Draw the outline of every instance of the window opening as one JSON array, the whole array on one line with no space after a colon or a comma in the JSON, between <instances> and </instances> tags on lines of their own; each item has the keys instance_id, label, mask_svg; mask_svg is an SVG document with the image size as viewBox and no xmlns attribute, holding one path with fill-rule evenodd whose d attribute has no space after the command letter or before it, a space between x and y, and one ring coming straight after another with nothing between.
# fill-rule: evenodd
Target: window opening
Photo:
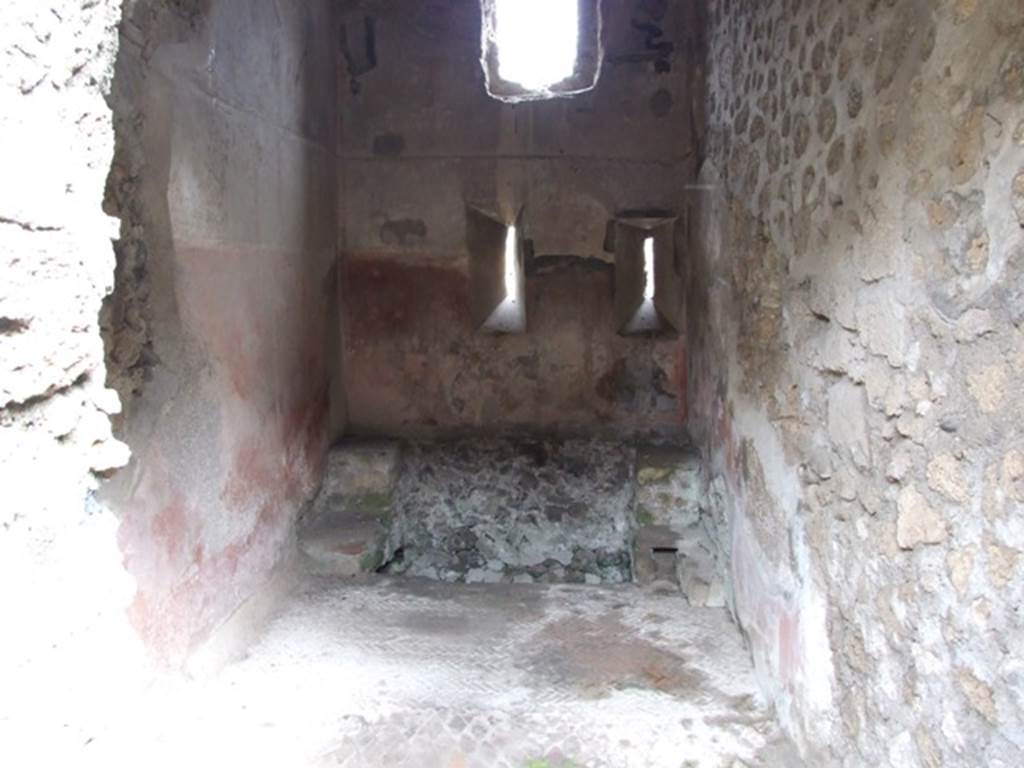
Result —
<instances>
[{"instance_id":1,"label":"window opening","mask_svg":"<svg viewBox=\"0 0 1024 768\"><path fill-rule=\"evenodd\" d=\"M520 242L517 228L513 225L509 225L506 232L503 256L503 274L504 298L484 324L483 329L495 333L523 333L526 328L526 322L522 268L519 253Z\"/></svg>"},{"instance_id":2,"label":"window opening","mask_svg":"<svg viewBox=\"0 0 1024 768\"><path fill-rule=\"evenodd\" d=\"M621 331L625 334L636 334L653 333L662 330L662 324L655 303L656 290L655 275L655 245L653 235L647 235L643 241L643 279L642 302L629 322Z\"/></svg>"},{"instance_id":3,"label":"window opening","mask_svg":"<svg viewBox=\"0 0 1024 768\"><path fill-rule=\"evenodd\" d=\"M666 211L645 211L636 213L628 212L611 222L607 233L606 249L615 254L616 270L615 299L615 320L620 333L624 335L652 335L669 338L677 334L683 297L680 275L676 265L675 250L676 218Z\"/></svg>"},{"instance_id":4,"label":"window opening","mask_svg":"<svg viewBox=\"0 0 1024 768\"><path fill-rule=\"evenodd\" d=\"M593 89L597 84L604 55L601 37L601 0L480 0L482 12L482 66L485 74L487 91L494 98L511 103L573 96Z\"/></svg>"},{"instance_id":5,"label":"window opening","mask_svg":"<svg viewBox=\"0 0 1024 768\"><path fill-rule=\"evenodd\" d=\"M523 333L526 329L525 277L522 228L514 216L490 213L472 206L467 206L467 249L469 257L470 297L470 309L474 326L484 333L505 334ZM505 223L511 217L515 223Z\"/></svg>"},{"instance_id":6,"label":"window opening","mask_svg":"<svg viewBox=\"0 0 1024 768\"><path fill-rule=\"evenodd\" d=\"M499 76L504 80L534 91L545 89L571 77L575 72L579 43L579 0L494 0L498 67Z\"/></svg>"},{"instance_id":7,"label":"window opening","mask_svg":"<svg viewBox=\"0 0 1024 768\"><path fill-rule=\"evenodd\" d=\"M517 231L515 226L509 226L506 236L504 258L504 281L506 296L506 300L516 304L520 293L520 277L518 268L517 249Z\"/></svg>"},{"instance_id":8,"label":"window opening","mask_svg":"<svg viewBox=\"0 0 1024 768\"><path fill-rule=\"evenodd\" d=\"M656 288L655 283L654 252L654 241L652 236L648 236L644 241L644 290L643 297L645 301L653 302Z\"/></svg>"}]
</instances>

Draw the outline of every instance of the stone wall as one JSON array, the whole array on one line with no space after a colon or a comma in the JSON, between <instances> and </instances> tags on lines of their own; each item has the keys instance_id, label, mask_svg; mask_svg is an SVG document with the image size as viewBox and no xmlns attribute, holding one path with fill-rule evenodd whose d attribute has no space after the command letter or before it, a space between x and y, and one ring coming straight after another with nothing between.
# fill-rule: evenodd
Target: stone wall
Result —
<instances>
[{"instance_id":1,"label":"stone wall","mask_svg":"<svg viewBox=\"0 0 1024 768\"><path fill-rule=\"evenodd\" d=\"M751 642L757 667L786 727L821 764L915 766L1018 766L1024 755L1024 687L1021 676L1024 521L1024 183L1024 7L1012 0L851 2L778 0L760 3L719 0L708 4L707 111L699 194L692 197L689 320L691 429L710 467L710 502L725 536L720 554L730 574L732 607Z\"/></svg>"},{"instance_id":2,"label":"stone wall","mask_svg":"<svg viewBox=\"0 0 1024 768\"><path fill-rule=\"evenodd\" d=\"M114 132L104 95L108 91L117 49L118 1L16 0L4 4L4 22L0 30L0 176L0 522L0 613L3 617L3 652L0 656L0 723L19 722L18 732L4 731L5 750L18 755L18 740L34 738L27 722L62 722L61 734L49 734L49 744L82 743L81 717L93 714L70 695L102 686L115 697L142 658L122 614L134 586L119 562L115 516L95 503L93 494L104 476L129 460L127 448L111 436L110 416L120 409L118 396L106 388L103 349L98 320L101 302L112 286L114 259L111 243L118 226L101 208L104 182L113 152ZM116 670L105 663L118 658Z\"/></svg>"},{"instance_id":3,"label":"stone wall","mask_svg":"<svg viewBox=\"0 0 1024 768\"><path fill-rule=\"evenodd\" d=\"M126 402L117 432L132 448L134 461L107 490L108 501L121 515L120 541L127 567L139 583L130 614L136 627L161 660L175 662L262 585L290 548L295 513L319 485L328 429L328 320L335 297L335 40L330 2L253 3L241 0L178 2L139 0L125 4L121 49L112 99L118 128L118 151L108 187L108 208L123 217L115 294L105 315L111 380Z\"/></svg>"},{"instance_id":4,"label":"stone wall","mask_svg":"<svg viewBox=\"0 0 1024 768\"><path fill-rule=\"evenodd\" d=\"M693 5L637 0L604 1L605 56L597 89L574 98L512 105L488 97L480 61L480 1L402 3L394 0L349 0L342 4L344 58L341 75L341 195L342 291L352 302L345 306L347 400L354 430L366 432L422 432L504 428L680 427L682 414L685 343L617 339L613 317L613 296L605 240L609 220L624 210L677 208L693 170L693 144L688 122L693 91L689 74L698 55ZM502 340L477 338L469 318L466 205L474 205L510 223L522 212L521 230L543 271L527 264L527 336Z\"/></svg>"}]
</instances>

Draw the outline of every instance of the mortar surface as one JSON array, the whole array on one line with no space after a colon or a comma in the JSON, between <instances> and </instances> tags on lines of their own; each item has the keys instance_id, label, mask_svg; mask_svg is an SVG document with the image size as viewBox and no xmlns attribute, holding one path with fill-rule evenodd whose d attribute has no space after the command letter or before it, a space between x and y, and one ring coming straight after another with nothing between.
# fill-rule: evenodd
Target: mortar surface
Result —
<instances>
[{"instance_id":1,"label":"mortar surface","mask_svg":"<svg viewBox=\"0 0 1024 768\"><path fill-rule=\"evenodd\" d=\"M345 766L409 768L576 768L800 766L758 695L749 660L738 633L723 609L690 608L678 593L661 587L550 585L470 585L375 577L357 582L309 576L246 657L205 683L180 683L178 689L163 692L162 711L141 715L146 725L125 727L114 737L118 750L128 749L127 737L167 764L198 758L205 765Z\"/></svg>"}]
</instances>

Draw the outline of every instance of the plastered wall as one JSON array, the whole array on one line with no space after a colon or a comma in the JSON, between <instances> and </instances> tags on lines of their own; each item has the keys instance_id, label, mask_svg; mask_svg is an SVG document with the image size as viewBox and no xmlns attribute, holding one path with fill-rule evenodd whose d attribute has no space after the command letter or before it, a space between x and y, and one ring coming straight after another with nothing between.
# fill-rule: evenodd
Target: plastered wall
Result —
<instances>
[{"instance_id":1,"label":"plastered wall","mask_svg":"<svg viewBox=\"0 0 1024 768\"><path fill-rule=\"evenodd\" d=\"M750 640L759 673L783 723L819 766L1012 766L1024 758L1024 689L1021 672L1024 523L1024 328L1024 7L1015 1L716 2L708 3L707 97L699 191L691 196L693 258L689 278L690 424L709 464L709 510L717 517L735 614Z\"/></svg>"},{"instance_id":2,"label":"plastered wall","mask_svg":"<svg viewBox=\"0 0 1024 768\"><path fill-rule=\"evenodd\" d=\"M296 511L318 487L328 431L328 319L335 295L335 43L329 2L256 3L216 0L190 3L127 2L113 100L120 142L108 189L108 206L123 217L115 295L105 314L111 379L126 403L117 431L132 448L133 462L106 491L121 518L119 538L126 566L139 586L129 612L135 627L161 660L177 662L265 582L268 573L288 555Z\"/></svg>"},{"instance_id":3,"label":"plastered wall","mask_svg":"<svg viewBox=\"0 0 1024 768\"><path fill-rule=\"evenodd\" d=\"M619 339L614 323L614 296L604 239L609 220L624 209L676 209L692 176L694 155L690 125L691 75L698 53L692 5L632 0L605 1L605 46L601 80L595 91L570 99L509 106L488 97L480 64L480 7L477 1L407 3L366 0L341 4L349 58L342 61L340 90L341 142L340 272L344 311L345 392L352 431L418 433L505 429L551 431L680 431L685 407L684 340ZM470 323L465 205L470 203L510 223L521 213L521 229L543 268L527 266L528 334L520 338L479 337ZM372 62L365 43L367 19L374 29Z\"/></svg>"},{"instance_id":4,"label":"plastered wall","mask_svg":"<svg viewBox=\"0 0 1024 768\"><path fill-rule=\"evenodd\" d=\"M380 432L426 436L481 431L516 432L548 431L578 434L619 434L678 433L685 421L685 344L677 339L655 341L617 336L611 311L612 269L607 263L557 265L528 274L526 304L529 326L526 334L496 336L477 332L470 319L468 275L461 269L449 265L350 257L345 261L343 303L347 320L346 385L350 416L349 428L356 433Z\"/></svg>"}]
</instances>

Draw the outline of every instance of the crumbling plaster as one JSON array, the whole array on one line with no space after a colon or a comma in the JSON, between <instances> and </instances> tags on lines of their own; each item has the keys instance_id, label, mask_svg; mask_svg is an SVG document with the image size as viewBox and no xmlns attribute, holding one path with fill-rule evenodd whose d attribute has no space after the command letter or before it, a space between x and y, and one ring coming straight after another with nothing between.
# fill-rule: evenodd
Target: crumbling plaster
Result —
<instances>
[{"instance_id":1,"label":"crumbling plaster","mask_svg":"<svg viewBox=\"0 0 1024 768\"><path fill-rule=\"evenodd\" d=\"M1020 199L1024 153L1024 10L1017 2L850 2L777 0L758 4L721 0L708 4L707 96L699 190L690 196L690 426L709 466L710 511L727 534L720 554L731 578L732 608L750 640L759 673L784 725L821 764L916 766L1016 766L1024 753L1024 695L1020 675L1024 475L1021 377L1024 372L1024 233Z\"/></svg>"}]
</instances>

